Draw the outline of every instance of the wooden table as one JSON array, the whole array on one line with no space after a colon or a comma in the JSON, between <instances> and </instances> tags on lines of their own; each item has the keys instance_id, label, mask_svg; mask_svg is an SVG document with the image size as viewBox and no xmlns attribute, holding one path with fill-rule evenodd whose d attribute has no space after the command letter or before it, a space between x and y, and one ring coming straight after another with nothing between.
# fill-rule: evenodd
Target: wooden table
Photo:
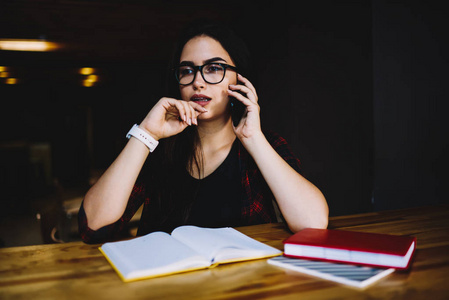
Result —
<instances>
[{"instance_id":1,"label":"wooden table","mask_svg":"<svg viewBox=\"0 0 449 300\"><path fill-rule=\"evenodd\" d=\"M329 228L403 235L412 235L417 237L417 249L411 269L406 272L397 271L364 290L349 287L332 282L279 268L268 264L265 259L261 260L224 265L211 269L128 283L123 283L97 248L100 245L87 245L80 242L61 244L29 246L0 249L0 299L272 299L438 299L449 299L449 206L438 206L335 217L331 218ZM242 232L258 240L283 250L282 240L290 234L282 224L266 224L237 228Z\"/></svg>"}]
</instances>

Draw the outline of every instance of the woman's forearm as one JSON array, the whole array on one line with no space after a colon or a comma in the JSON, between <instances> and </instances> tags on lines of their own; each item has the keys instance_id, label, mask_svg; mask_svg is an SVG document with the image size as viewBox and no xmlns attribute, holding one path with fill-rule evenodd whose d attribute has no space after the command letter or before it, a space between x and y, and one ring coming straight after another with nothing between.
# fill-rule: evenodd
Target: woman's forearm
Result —
<instances>
[{"instance_id":1,"label":"woman's forearm","mask_svg":"<svg viewBox=\"0 0 449 300\"><path fill-rule=\"evenodd\" d=\"M145 144L135 138L131 138L125 147L117 158L101 177L98 181L87 193L84 200L84 209L86 213L89 228L95 230L112 223L116 221L121 217L125 210L134 185L149 153L149 150ZM154 139L158 140L172 136L181 132L188 126L197 123L197 117L207 110L198 104L164 97L160 99L143 120L138 127L143 130Z\"/></svg>"},{"instance_id":2,"label":"woman's forearm","mask_svg":"<svg viewBox=\"0 0 449 300\"><path fill-rule=\"evenodd\" d=\"M261 133L243 142L246 148L255 161L258 167L271 190L290 229L295 232L307 227L322 228L326 228L328 223L328 207L325 198L319 189L293 169L273 148L266 139L264 135Z\"/></svg>"},{"instance_id":3,"label":"woman's forearm","mask_svg":"<svg viewBox=\"0 0 449 300\"><path fill-rule=\"evenodd\" d=\"M86 213L89 228L96 230L106 225L108 225L116 221L121 217L125 210L133 187L145 161L149 153L149 149L140 141L132 137L117 158L87 193L84 200L84 209Z\"/></svg>"}]
</instances>

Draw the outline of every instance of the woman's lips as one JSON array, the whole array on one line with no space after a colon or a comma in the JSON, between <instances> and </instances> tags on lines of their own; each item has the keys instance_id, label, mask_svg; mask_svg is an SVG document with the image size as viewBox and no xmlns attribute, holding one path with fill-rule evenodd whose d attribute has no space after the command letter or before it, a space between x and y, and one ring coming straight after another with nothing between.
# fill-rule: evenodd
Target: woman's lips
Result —
<instances>
[{"instance_id":1,"label":"woman's lips","mask_svg":"<svg viewBox=\"0 0 449 300\"><path fill-rule=\"evenodd\" d=\"M194 102L195 102L200 105L203 106L207 105L211 98L205 95L199 94L195 94L189 99Z\"/></svg>"}]
</instances>

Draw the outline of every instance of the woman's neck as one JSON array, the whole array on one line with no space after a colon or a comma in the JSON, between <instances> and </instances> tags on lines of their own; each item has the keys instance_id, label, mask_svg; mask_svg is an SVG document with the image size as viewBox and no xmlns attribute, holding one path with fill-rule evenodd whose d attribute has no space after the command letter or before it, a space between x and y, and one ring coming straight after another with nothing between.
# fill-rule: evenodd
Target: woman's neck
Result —
<instances>
[{"instance_id":1,"label":"woman's neck","mask_svg":"<svg viewBox=\"0 0 449 300\"><path fill-rule=\"evenodd\" d=\"M230 118L226 120L216 120L212 122L201 122L198 127L198 131L201 145L203 152L216 151L232 144L236 137L232 125L231 119Z\"/></svg>"},{"instance_id":2,"label":"woman's neck","mask_svg":"<svg viewBox=\"0 0 449 300\"><path fill-rule=\"evenodd\" d=\"M201 176L198 172L199 170L194 168L191 172L191 176L198 179L206 177L216 170L221 163L222 163L229 153L236 136L232 127L231 119L227 120L229 121L219 122L216 120L212 122L199 122L198 130L201 146L200 158L201 164Z\"/></svg>"}]
</instances>

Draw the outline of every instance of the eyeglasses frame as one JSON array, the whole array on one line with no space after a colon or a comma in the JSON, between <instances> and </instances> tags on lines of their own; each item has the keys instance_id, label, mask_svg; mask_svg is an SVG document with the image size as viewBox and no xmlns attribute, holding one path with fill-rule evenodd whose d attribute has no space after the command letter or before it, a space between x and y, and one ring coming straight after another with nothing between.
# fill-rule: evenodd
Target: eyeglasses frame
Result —
<instances>
[{"instance_id":1,"label":"eyeglasses frame","mask_svg":"<svg viewBox=\"0 0 449 300\"><path fill-rule=\"evenodd\" d=\"M237 67L225 63L213 62L209 62L200 66L196 66L188 64L182 64L172 69L174 72L175 77L179 85L186 86L191 84L195 81L198 71L200 71L200 73L204 81L209 84L217 84L221 83L224 79L226 74L226 71L228 68L236 72L237 72ZM224 69L223 77L219 82L213 83L210 82L205 79L203 72L203 67L207 65L212 65L210 64L214 64L222 66ZM187 66L192 67L195 73L194 74L193 80L189 83L188 84L184 84L180 83L180 79L179 79L176 71L181 67L184 67L182 66Z\"/></svg>"}]
</instances>

